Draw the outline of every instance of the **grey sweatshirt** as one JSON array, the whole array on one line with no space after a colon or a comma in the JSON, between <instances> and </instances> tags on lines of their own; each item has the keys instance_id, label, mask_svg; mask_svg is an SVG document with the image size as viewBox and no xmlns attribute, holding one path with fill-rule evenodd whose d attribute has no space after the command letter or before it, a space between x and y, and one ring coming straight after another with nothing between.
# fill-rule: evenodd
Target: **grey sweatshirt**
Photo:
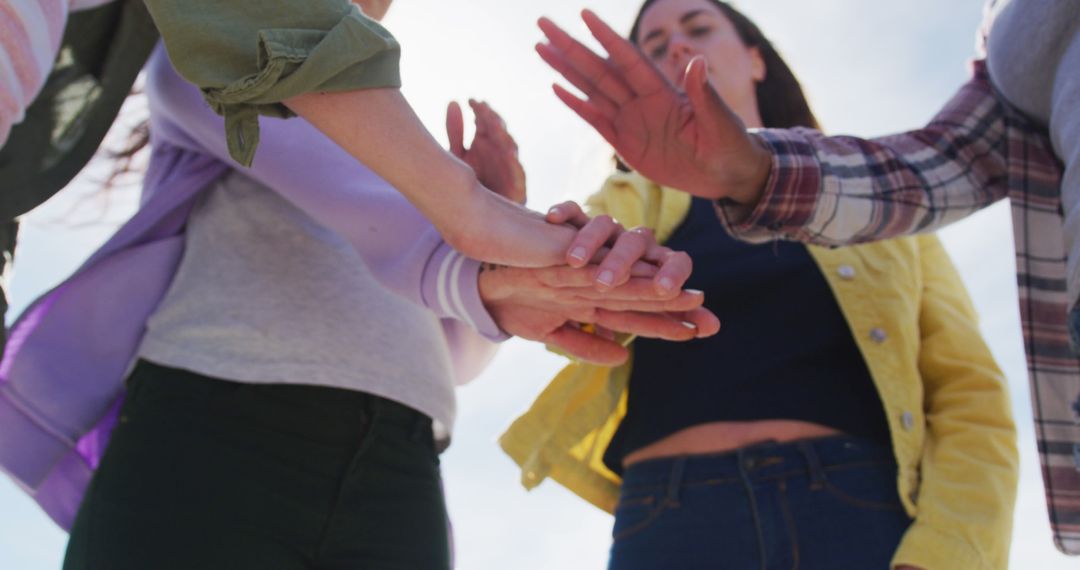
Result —
<instances>
[{"instance_id":1,"label":"grey sweatshirt","mask_svg":"<svg viewBox=\"0 0 1080 570\"><path fill-rule=\"evenodd\" d=\"M1013 105L1032 118L1048 126L1055 151L1065 164L1062 192L1066 245L1068 253L1067 275L1069 295L1074 305L1080 297L1080 0L991 0L994 19L988 42L988 65L993 83Z\"/></svg>"}]
</instances>

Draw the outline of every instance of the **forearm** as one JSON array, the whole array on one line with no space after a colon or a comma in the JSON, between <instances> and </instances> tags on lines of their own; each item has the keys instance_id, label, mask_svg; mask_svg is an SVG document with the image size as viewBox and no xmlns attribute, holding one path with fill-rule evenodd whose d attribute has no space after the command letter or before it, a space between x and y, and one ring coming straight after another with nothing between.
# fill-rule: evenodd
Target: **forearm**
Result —
<instances>
[{"instance_id":1,"label":"forearm","mask_svg":"<svg viewBox=\"0 0 1080 570\"><path fill-rule=\"evenodd\" d=\"M370 89L336 93L310 93L287 100L286 104L358 160L379 174L410 200L425 217L432 221L448 241L454 242L456 228L452 221L461 218L478 193L484 192L471 169L442 148L426 129L398 89Z\"/></svg>"},{"instance_id":2,"label":"forearm","mask_svg":"<svg viewBox=\"0 0 1080 570\"><path fill-rule=\"evenodd\" d=\"M321 225L334 231L351 245L367 269L386 288L444 318L459 319L488 338L500 338L500 333L480 302L475 282L479 263L451 249L423 216L384 180L302 120L263 119L262 126L265 137L251 168L241 168L231 159L223 136L223 119L206 108L199 91L179 77L159 54L149 62L147 88L150 95L155 134L159 144L171 144L212 156L286 199Z\"/></svg>"},{"instance_id":3,"label":"forearm","mask_svg":"<svg viewBox=\"0 0 1080 570\"><path fill-rule=\"evenodd\" d=\"M958 92L931 123L919 130L868 140L851 137L829 137L808 129L760 131L756 136L773 154L772 169L757 204L719 204L719 213L736 235L754 241L784 238L824 245L844 245L934 230L964 217L1007 195L1007 151L1003 111L982 71L977 71L976 76Z\"/></svg>"}]
</instances>

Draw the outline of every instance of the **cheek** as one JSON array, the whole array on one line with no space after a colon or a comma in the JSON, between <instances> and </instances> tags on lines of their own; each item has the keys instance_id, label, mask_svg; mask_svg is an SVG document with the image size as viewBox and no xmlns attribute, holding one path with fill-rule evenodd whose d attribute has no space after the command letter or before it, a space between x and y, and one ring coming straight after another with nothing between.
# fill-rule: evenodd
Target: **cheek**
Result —
<instances>
[{"instance_id":1,"label":"cheek","mask_svg":"<svg viewBox=\"0 0 1080 570\"><path fill-rule=\"evenodd\" d=\"M741 43L720 42L710 47L708 54L710 73L710 81L718 90L743 93L752 92L755 84L752 61L745 47Z\"/></svg>"}]
</instances>

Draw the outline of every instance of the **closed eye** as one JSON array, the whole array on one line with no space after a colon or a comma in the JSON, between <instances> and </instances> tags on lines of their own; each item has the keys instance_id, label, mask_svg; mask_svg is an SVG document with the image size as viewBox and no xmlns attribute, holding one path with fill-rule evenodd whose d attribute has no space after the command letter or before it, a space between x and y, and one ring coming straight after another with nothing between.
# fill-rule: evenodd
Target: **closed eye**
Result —
<instances>
[{"instance_id":1,"label":"closed eye","mask_svg":"<svg viewBox=\"0 0 1080 570\"><path fill-rule=\"evenodd\" d=\"M649 51L649 56L655 60L663 58L667 50L668 46L668 42L665 41L655 47Z\"/></svg>"}]
</instances>

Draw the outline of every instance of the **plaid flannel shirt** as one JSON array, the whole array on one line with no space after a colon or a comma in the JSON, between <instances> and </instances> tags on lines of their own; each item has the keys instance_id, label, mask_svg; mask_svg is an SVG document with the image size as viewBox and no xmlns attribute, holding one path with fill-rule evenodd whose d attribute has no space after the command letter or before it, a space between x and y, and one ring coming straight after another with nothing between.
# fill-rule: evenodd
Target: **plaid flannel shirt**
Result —
<instances>
[{"instance_id":1,"label":"plaid flannel shirt","mask_svg":"<svg viewBox=\"0 0 1080 570\"><path fill-rule=\"evenodd\" d=\"M984 61L977 61L972 78L924 129L870 140L847 137L827 137L813 130L763 130L756 133L774 155L773 168L762 199L752 212L738 211L721 201L718 211L732 233L750 241L783 238L825 245L843 245L933 230L962 218L1001 199L1010 198L1012 207L1019 297L1037 435L1051 523L1059 550L1080 555L1080 474L1074 452L1080 442L1080 424L1072 407L1080 392L1080 362L1072 351L1067 322L1066 262L1060 189L1062 166L1053 153L1047 133L1008 105L991 85Z\"/></svg>"}]
</instances>

